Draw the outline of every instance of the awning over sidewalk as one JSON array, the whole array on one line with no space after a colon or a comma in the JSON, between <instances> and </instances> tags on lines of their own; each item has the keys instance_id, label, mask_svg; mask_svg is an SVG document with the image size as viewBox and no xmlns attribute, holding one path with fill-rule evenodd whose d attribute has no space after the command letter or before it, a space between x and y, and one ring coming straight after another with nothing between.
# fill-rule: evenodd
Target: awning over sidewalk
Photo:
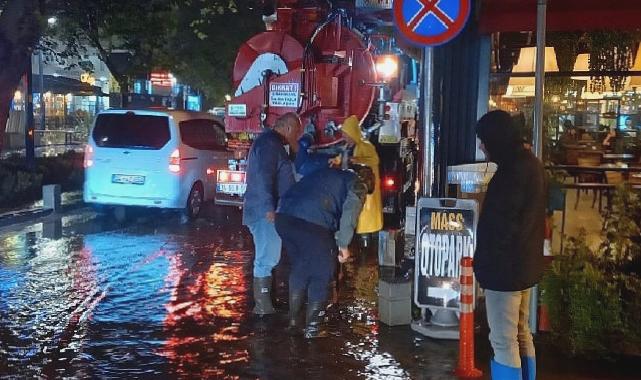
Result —
<instances>
[{"instance_id":1,"label":"awning over sidewalk","mask_svg":"<svg viewBox=\"0 0 641 380\"><path fill-rule=\"evenodd\" d=\"M107 94L103 93L100 87L91 85L72 78L71 78L61 76L43 75L44 92L50 92L56 94L66 94L70 93L74 95L85 96L89 96L93 95L98 96L107 96ZM35 72L33 75L33 92L39 92L39 77Z\"/></svg>"},{"instance_id":2,"label":"awning over sidewalk","mask_svg":"<svg viewBox=\"0 0 641 380\"><path fill-rule=\"evenodd\" d=\"M641 29L641 1L637 0L547 0L547 31L581 31L606 30L634 30ZM481 0L480 29L482 33L503 32L534 31L536 26L537 0Z\"/></svg>"}]
</instances>

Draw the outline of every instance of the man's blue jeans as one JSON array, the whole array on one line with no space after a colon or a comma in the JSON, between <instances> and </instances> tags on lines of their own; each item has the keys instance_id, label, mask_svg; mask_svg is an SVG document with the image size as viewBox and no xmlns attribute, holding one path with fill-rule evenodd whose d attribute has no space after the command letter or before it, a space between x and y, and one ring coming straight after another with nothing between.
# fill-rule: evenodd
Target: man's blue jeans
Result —
<instances>
[{"instance_id":1,"label":"man's blue jeans","mask_svg":"<svg viewBox=\"0 0 641 380\"><path fill-rule=\"evenodd\" d=\"M282 242L281 239L276 231L274 223L264 218L248 225L248 227L253 237L255 249L255 253L253 274L255 278L268 277L272 275L272 270L278 263L280 259Z\"/></svg>"}]
</instances>

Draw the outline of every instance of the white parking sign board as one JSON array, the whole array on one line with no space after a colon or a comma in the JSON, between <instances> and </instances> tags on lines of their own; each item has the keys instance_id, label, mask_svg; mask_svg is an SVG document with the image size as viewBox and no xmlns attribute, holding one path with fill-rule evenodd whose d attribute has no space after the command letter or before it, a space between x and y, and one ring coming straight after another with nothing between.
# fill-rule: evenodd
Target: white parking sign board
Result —
<instances>
[{"instance_id":1,"label":"white parking sign board","mask_svg":"<svg viewBox=\"0 0 641 380\"><path fill-rule=\"evenodd\" d=\"M274 107L281 107L294 108L298 107L299 103L299 83L270 83L269 92L269 106Z\"/></svg>"},{"instance_id":2,"label":"white parking sign board","mask_svg":"<svg viewBox=\"0 0 641 380\"><path fill-rule=\"evenodd\" d=\"M476 243L477 207L476 200L421 198L418 203L416 214L417 225L416 233L415 280L415 303L420 307L427 307L441 309L459 310L460 292L460 258L473 256Z\"/></svg>"}]
</instances>

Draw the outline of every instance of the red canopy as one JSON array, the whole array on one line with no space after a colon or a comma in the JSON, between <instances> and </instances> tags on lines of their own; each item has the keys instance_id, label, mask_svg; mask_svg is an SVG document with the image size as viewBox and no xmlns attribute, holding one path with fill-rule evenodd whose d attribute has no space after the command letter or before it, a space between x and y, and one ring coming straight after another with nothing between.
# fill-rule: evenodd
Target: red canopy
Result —
<instances>
[{"instance_id":1,"label":"red canopy","mask_svg":"<svg viewBox=\"0 0 641 380\"><path fill-rule=\"evenodd\" d=\"M641 0L547 0L547 31L582 31L605 30L632 30L641 29ZM480 29L482 33L501 32L534 31L536 27L537 0L481 0Z\"/></svg>"}]
</instances>

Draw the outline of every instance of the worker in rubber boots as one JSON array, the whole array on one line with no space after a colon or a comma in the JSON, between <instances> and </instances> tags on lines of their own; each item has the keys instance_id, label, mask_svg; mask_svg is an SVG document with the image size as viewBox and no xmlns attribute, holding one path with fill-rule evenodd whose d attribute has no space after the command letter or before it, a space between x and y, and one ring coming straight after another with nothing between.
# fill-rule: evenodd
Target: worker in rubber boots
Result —
<instances>
[{"instance_id":1,"label":"worker in rubber boots","mask_svg":"<svg viewBox=\"0 0 641 380\"><path fill-rule=\"evenodd\" d=\"M376 232L381 230L383 226L383 219L380 180L379 167L380 159L373 144L363 139L362 133L359 124L359 119L355 116L350 116L343 122L341 132L348 146L353 147L352 162L365 165L371 168L375 176L375 188L373 193L367 196L363 209L358 221L358 225L356 231L357 234L367 234Z\"/></svg>"},{"instance_id":2,"label":"worker in rubber boots","mask_svg":"<svg viewBox=\"0 0 641 380\"><path fill-rule=\"evenodd\" d=\"M305 339L325 336L322 326L331 283L334 279L337 257L339 262L346 262L350 255L348 246L352 239L365 198L375 187L373 170L364 165L355 165L349 170L326 168L318 169L305 176L297 183L281 198L276 216L276 229L281 237L291 265L289 281L289 321L290 331L294 332L299 329L298 317L307 295L306 324L304 330Z\"/></svg>"},{"instance_id":3,"label":"worker in rubber boots","mask_svg":"<svg viewBox=\"0 0 641 380\"><path fill-rule=\"evenodd\" d=\"M243 224L247 226L252 234L255 248L255 253L253 273L253 293L255 304L253 313L261 316L275 313L272 301L272 270L279 263L281 252L281 240L275 228L275 212L279 198L295 183L293 165L284 146L296 147L298 139L303 133L300 118L294 113L287 113L277 120L273 129L267 129L257 137L251 147L248 155L246 176L247 180L247 189L244 196L243 215Z\"/></svg>"},{"instance_id":4,"label":"worker in rubber boots","mask_svg":"<svg viewBox=\"0 0 641 380\"><path fill-rule=\"evenodd\" d=\"M488 324L490 329L489 339L495 354L491 363L491 376L493 380L534 380L536 375L535 349L529 325L530 300L532 289L542 277L544 267L543 253L546 198L547 193L543 166L530 150L524 148L521 135L507 112L496 110L486 114L477 122L476 133L481 142L480 147L487 159L497 164L497 170L489 183L477 229L477 243L474 258L474 272L480 287L484 289Z\"/></svg>"}]
</instances>

